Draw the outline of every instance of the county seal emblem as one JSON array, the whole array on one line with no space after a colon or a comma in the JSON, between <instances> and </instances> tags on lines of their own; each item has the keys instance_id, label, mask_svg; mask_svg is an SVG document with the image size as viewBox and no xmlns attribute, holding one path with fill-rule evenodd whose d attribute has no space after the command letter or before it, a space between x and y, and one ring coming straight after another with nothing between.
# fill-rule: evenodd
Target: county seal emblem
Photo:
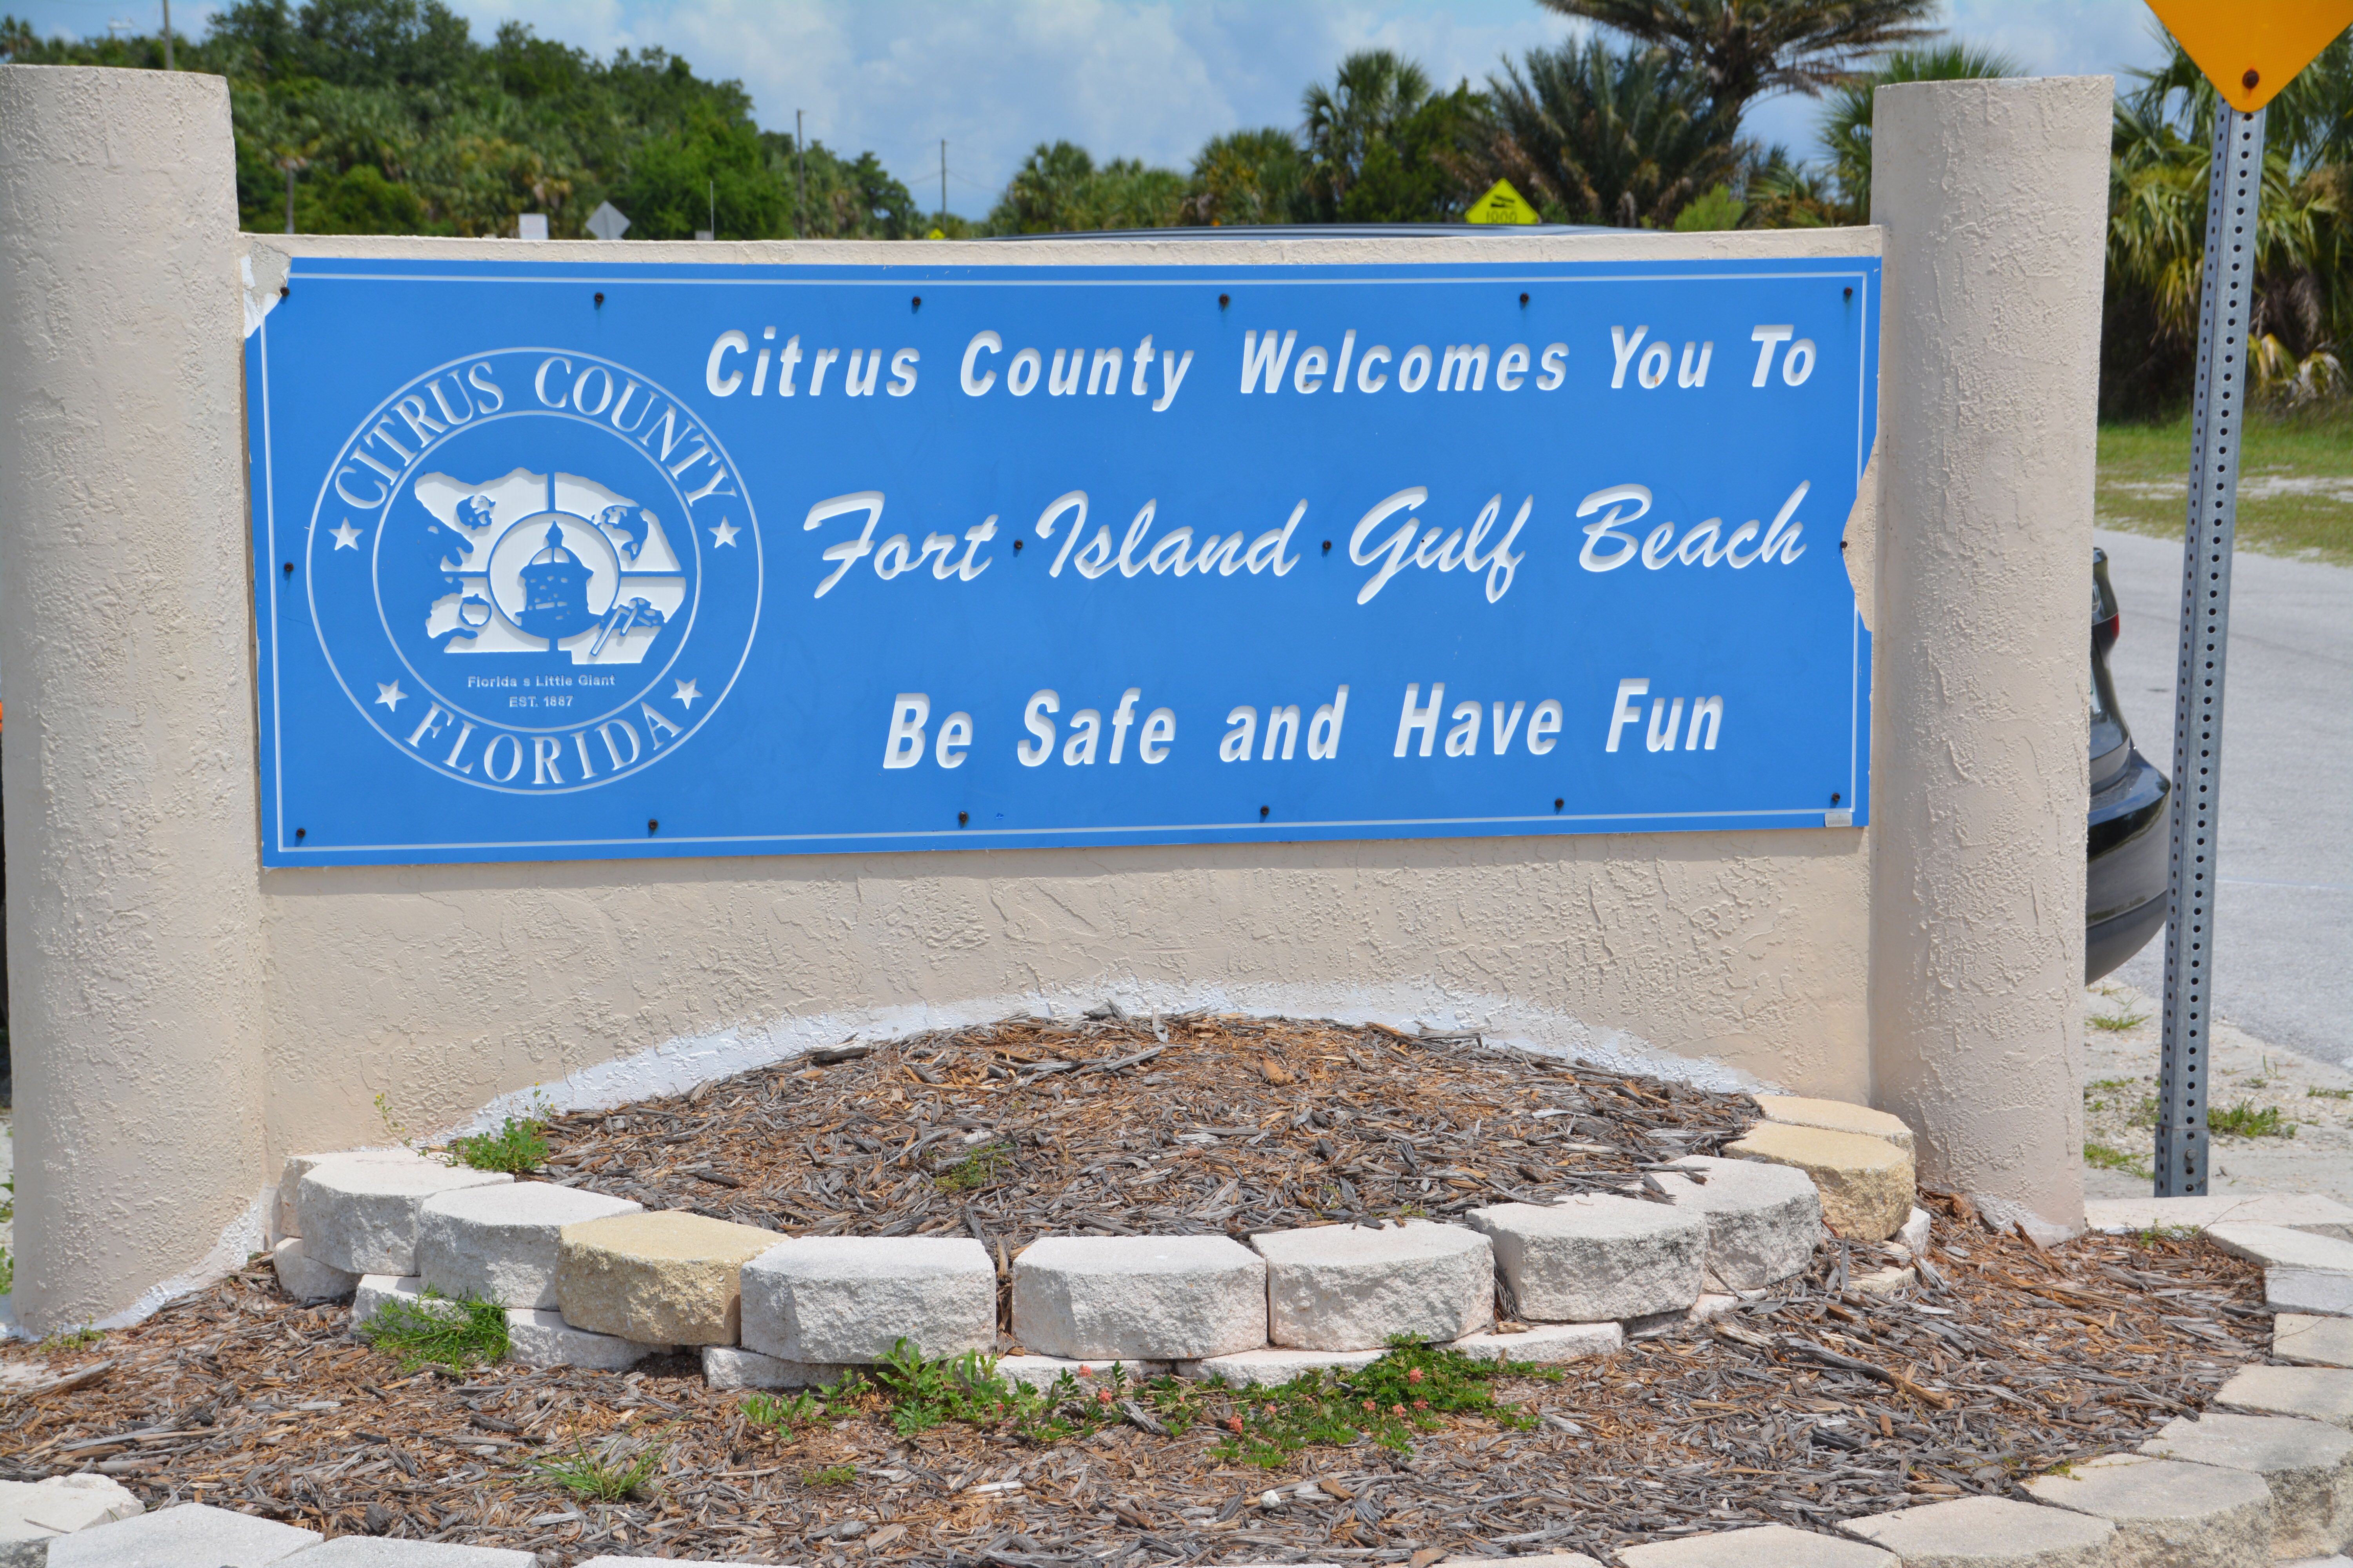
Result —
<instances>
[{"instance_id":1,"label":"county seal emblem","mask_svg":"<svg viewBox=\"0 0 2353 1568\"><path fill-rule=\"evenodd\" d=\"M385 399L352 435L322 483L306 542L312 624L339 682L364 720L403 755L445 777L492 790L539 793L590 789L642 770L677 752L718 708L740 673L755 629L761 593L758 525L734 465L708 425L652 380L591 354L543 350L500 350L435 368Z\"/></svg>"}]
</instances>

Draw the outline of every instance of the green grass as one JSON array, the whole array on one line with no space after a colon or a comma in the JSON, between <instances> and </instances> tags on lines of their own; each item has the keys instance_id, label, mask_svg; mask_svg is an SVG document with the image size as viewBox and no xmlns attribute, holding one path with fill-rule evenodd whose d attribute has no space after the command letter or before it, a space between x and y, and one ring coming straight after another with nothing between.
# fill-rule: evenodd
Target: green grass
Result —
<instances>
[{"instance_id":1,"label":"green grass","mask_svg":"<svg viewBox=\"0 0 2353 1568\"><path fill-rule=\"evenodd\" d=\"M431 1363L459 1370L504 1359L510 1348L505 1310L500 1303L464 1299L450 1300L427 1287L422 1301L389 1300L356 1331L374 1347L398 1359L404 1374Z\"/></svg>"},{"instance_id":2,"label":"green grass","mask_svg":"<svg viewBox=\"0 0 2353 1568\"><path fill-rule=\"evenodd\" d=\"M991 1143L975 1151L955 1166L934 1175L934 1183L940 1190L953 1194L984 1189L997 1181L1011 1160L1014 1151L1007 1144Z\"/></svg>"},{"instance_id":3,"label":"green grass","mask_svg":"<svg viewBox=\"0 0 2353 1568\"><path fill-rule=\"evenodd\" d=\"M855 1479L854 1466L844 1463L804 1473L800 1479L804 1488L831 1488L849 1485Z\"/></svg>"},{"instance_id":4,"label":"green grass","mask_svg":"<svg viewBox=\"0 0 2353 1568\"><path fill-rule=\"evenodd\" d=\"M1032 1386L998 1376L995 1358L970 1352L953 1359L927 1360L903 1339L864 1383L853 1375L821 1401L806 1393L788 1401L754 1394L742 1406L748 1419L783 1433L860 1405L884 1417L904 1437L952 1422L967 1424L1039 1446L1084 1437L1130 1419L1176 1437L1207 1422L1221 1434L1210 1451L1218 1460L1279 1469L1308 1446L1348 1446L1364 1437L1398 1453L1409 1453L1412 1436L1439 1430L1448 1415L1474 1415L1522 1431L1535 1425L1535 1414L1494 1400L1489 1384L1500 1377L1561 1378L1558 1370L1518 1363L1481 1361L1400 1337L1377 1362L1348 1372L1310 1372L1279 1387L1229 1387L1220 1381L1192 1383L1166 1376L1134 1381L1114 1364L1097 1376L1064 1373L1048 1387Z\"/></svg>"},{"instance_id":5,"label":"green grass","mask_svg":"<svg viewBox=\"0 0 2353 1568\"><path fill-rule=\"evenodd\" d=\"M2246 425L2242 484L2270 479L2332 479L2347 480L2338 499L2327 494L2241 495L2236 539L2258 552L2312 555L2342 564L2353 564L2353 404L2341 400L2324 410L2288 416L2258 416ZM2096 515L2100 525L2174 539L2182 537L2190 431L2187 413L2169 422L2157 425L2107 424L2099 427ZM2169 487L2159 495L2150 486Z\"/></svg>"},{"instance_id":6,"label":"green grass","mask_svg":"<svg viewBox=\"0 0 2353 1568\"><path fill-rule=\"evenodd\" d=\"M537 1462L531 1467L542 1479L584 1500L616 1502L648 1492L666 1460L666 1452L633 1438L608 1438L593 1450L576 1444L575 1453L563 1458Z\"/></svg>"},{"instance_id":7,"label":"green grass","mask_svg":"<svg viewBox=\"0 0 2353 1568\"><path fill-rule=\"evenodd\" d=\"M448 1152L452 1163L485 1171L521 1173L535 1170L548 1158L551 1147L543 1135L550 1106L543 1096L535 1096L531 1114L521 1120L510 1115L498 1133L463 1135L451 1141Z\"/></svg>"},{"instance_id":8,"label":"green grass","mask_svg":"<svg viewBox=\"0 0 2353 1568\"><path fill-rule=\"evenodd\" d=\"M2258 1109L2251 1101L2242 1100L2227 1108L2209 1108L2208 1127L2210 1133L2224 1136L2251 1137L2294 1137L2295 1124L2285 1120L2280 1108L2274 1106Z\"/></svg>"},{"instance_id":9,"label":"green grass","mask_svg":"<svg viewBox=\"0 0 2353 1568\"><path fill-rule=\"evenodd\" d=\"M2119 1033L2128 1031L2146 1022L2149 1015L2143 1013L2124 1012L2116 1014L2087 1014L2087 1021L2093 1027L2105 1032Z\"/></svg>"},{"instance_id":10,"label":"green grass","mask_svg":"<svg viewBox=\"0 0 2353 1568\"><path fill-rule=\"evenodd\" d=\"M2084 1146L2084 1157L2086 1163L2101 1169L2120 1170L2143 1178L2151 1178L2153 1173L2144 1160L2109 1146L2095 1142L2086 1142Z\"/></svg>"},{"instance_id":11,"label":"green grass","mask_svg":"<svg viewBox=\"0 0 2353 1568\"><path fill-rule=\"evenodd\" d=\"M2308 1087L2306 1094L2309 1098L2321 1098L2343 1100L2353 1100L2353 1089L2325 1089L2317 1087Z\"/></svg>"},{"instance_id":12,"label":"green grass","mask_svg":"<svg viewBox=\"0 0 2353 1568\"><path fill-rule=\"evenodd\" d=\"M92 1348L102 1341L104 1333L85 1323L81 1328L53 1333L38 1344L37 1351L42 1354L70 1353Z\"/></svg>"}]
</instances>

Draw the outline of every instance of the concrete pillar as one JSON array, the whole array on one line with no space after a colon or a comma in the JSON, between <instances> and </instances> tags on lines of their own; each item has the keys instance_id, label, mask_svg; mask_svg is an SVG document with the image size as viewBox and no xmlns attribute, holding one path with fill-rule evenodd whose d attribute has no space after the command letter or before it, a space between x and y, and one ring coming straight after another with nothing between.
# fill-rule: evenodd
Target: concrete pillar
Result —
<instances>
[{"instance_id":1,"label":"concrete pillar","mask_svg":"<svg viewBox=\"0 0 2353 1568\"><path fill-rule=\"evenodd\" d=\"M1918 1129L1922 1179L1976 1195L1999 1216L2081 1227L2081 1005L2084 949L2089 612L2096 405L2112 84L2107 77L1910 84L1879 89L1874 100L1873 221L1885 228L1886 327L1880 459L1883 480L1876 625L1874 851L1871 1010L1875 1099Z\"/></svg>"},{"instance_id":2,"label":"concrete pillar","mask_svg":"<svg viewBox=\"0 0 2353 1568\"><path fill-rule=\"evenodd\" d=\"M261 921L240 390L242 323L228 92L221 78L133 70L0 66L0 673L5 673L6 906L16 1110L16 1315L37 1332L123 1311L157 1280L194 1268L262 1186Z\"/></svg>"}]
</instances>

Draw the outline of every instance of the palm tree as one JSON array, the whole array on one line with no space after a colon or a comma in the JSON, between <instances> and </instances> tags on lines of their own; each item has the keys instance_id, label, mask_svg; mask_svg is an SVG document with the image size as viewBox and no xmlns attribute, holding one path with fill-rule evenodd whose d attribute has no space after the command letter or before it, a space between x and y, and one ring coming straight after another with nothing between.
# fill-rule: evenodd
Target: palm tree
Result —
<instances>
[{"instance_id":1,"label":"palm tree","mask_svg":"<svg viewBox=\"0 0 2353 1568\"><path fill-rule=\"evenodd\" d=\"M1384 48L1356 52L1344 58L1330 87L1312 83L1303 95L1305 150L1312 181L1326 205L1337 208L1362 174L1369 156L1432 98L1431 82L1420 66Z\"/></svg>"},{"instance_id":2,"label":"palm tree","mask_svg":"<svg viewBox=\"0 0 2353 1568\"><path fill-rule=\"evenodd\" d=\"M1306 174L1305 162L1291 132L1271 127L1213 136L1194 160L1190 190L1184 205L1184 222L1198 225L1254 225L1290 222L1296 218Z\"/></svg>"},{"instance_id":3,"label":"palm tree","mask_svg":"<svg viewBox=\"0 0 2353 1568\"><path fill-rule=\"evenodd\" d=\"M1662 47L1698 74L1716 111L1736 125L1749 100L1768 92L1796 91L1813 96L1839 84L1873 53L1931 38L1939 0L1538 0L1548 10L1600 24L1642 45Z\"/></svg>"},{"instance_id":4,"label":"palm tree","mask_svg":"<svg viewBox=\"0 0 2353 1568\"><path fill-rule=\"evenodd\" d=\"M1668 227L1685 205L1713 186L1736 182L1742 158L1727 122L1715 113L1704 82L1663 48L1641 47L1617 54L1597 39L1551 51L1533 51L1489 82L1492 169L1541 207L1567 221Z\"/></svg>"},{"instance_id":5,"label":"palm tree","mask_svg":"<svg viewBox=\"0 0 2353 1568\"><path fill-rule=\"evenodd\" d=\"M2022 66L2005 54L1964 44L1950 44L1929 48L1893 50L1873 68L1843 80L1831 89L1817 136L1840 189L1841 221L1860 224L1869 222L1872 160L1872 127L1875 89L1881 86L1903 83L2014 77L2022 74Z\"/></svg>"}]
</instances>

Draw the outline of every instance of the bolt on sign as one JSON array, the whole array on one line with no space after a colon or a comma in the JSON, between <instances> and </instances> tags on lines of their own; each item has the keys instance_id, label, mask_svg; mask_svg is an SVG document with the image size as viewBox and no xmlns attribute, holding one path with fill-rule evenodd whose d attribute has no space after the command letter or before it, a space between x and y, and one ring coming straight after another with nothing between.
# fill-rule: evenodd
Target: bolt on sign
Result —
<instances>
[{"instance_id":1,"label":"bolt on sign","mask_svg":"<svg viewBox=\"0 0 2353 1568\"><path fill-rule=\"evenodd\" d=\"M1540 215L1507 180L1500 180L1466 211L1465 221L1479 224L1532 225L1541 221Z\"/></svg>"},{"instance_id":2,"label":"bolt on sign","mask_svg":"<svg viewBox=\"0 0 2353 1568\"><path fill-rule=\"evenodd\" d=\"M1251 267L787 267L296 259L286 295L248 341L266 861L271 866L1861 826L1868 817L1868 640L1840 551L1874 436L1879 262L1864 258Z\"/></svg>"},{"instance_id":3,"label":"bolt on sign","mask_svg":"<svg viewBox=\"0 0 2353 1568\"><path fill-rule=\"evenodd\" d=\"M2244 114L2263 108L2353 22L2353 0L2148 0L2153 12L2228 103Z\"/></svg>"}]
</instances>

